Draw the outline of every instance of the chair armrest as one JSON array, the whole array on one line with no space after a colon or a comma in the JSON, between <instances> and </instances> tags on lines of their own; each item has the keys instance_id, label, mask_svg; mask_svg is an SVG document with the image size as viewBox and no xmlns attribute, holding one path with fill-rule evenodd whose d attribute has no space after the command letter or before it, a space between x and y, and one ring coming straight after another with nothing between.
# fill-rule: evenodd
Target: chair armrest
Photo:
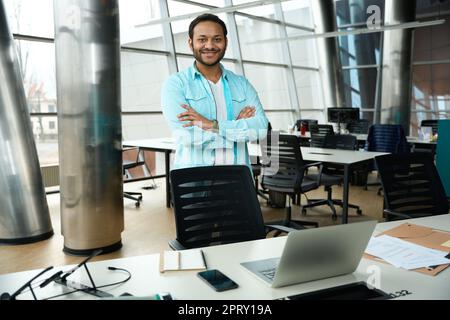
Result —
<instances>
[{"instance_id":1,"label":"chair armrest","mask_svg":"<svg viewBox=\"0 0 450 320\"><path fill-rule=\"evenodd\" d=\"M182 245L178 240L174 239L175 240L170 240L168 243L171 249L174 250L186 250L187 248Z\"/></svg>"},{"instance_id":2,"label":"chair armrest","mask_svg":"<svg viewBox=\"0 0 450 320\"><path fill-rule=\"evenodd\" d=\"M309 163L302 166L303 170L305 170L311 167L315 166L319 167L319 172L317 176L317 184L320 185L321 179L323 168L323 163L321 162L312 162L314 163Z\"/></svg>"},{"instance_id":3,"label":"chair armrest","mask_svg":"<svg viewBox=\"0 0 450 320\"><path fill-rule=\"evenodd\" d=\"M288 233L292 231L297 230L295 229L284 226L278 225L265 225L266 229L268 229L268 232L266 233L273 231L279 231L283 232Z\"/></svg>"},{"instance_id":4,"label":"chair armrest","mask_svg":"<svg viewBox=\"0 0 450 320\"><path fill-rule=\"evenodd\" d=\"M411 219L412 217L402 213L396 212L392 210L388 209L384 209L383 211L385 214L394 216L406 219Z\"/></svg>"}]
</instances>

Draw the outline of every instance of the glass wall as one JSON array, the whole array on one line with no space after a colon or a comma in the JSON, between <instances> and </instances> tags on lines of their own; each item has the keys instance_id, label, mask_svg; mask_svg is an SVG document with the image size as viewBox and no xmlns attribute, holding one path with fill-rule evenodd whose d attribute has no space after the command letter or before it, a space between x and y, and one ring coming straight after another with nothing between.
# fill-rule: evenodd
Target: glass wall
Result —
<instances>
[{"instance_id":1,"label":"glass wall","mask_svg":"<svg viewBox=\"0 0 450 320\"><path fill-rule=\"evenodd\" d=\"M226 22L229 32L229 45L223 63L225 67L235 72L243 72L257 90L263 105L274 128L284 130L299 117L317 119L321 122L325 122L323 91L315 39L302 39L297 37L314 33L314 20L311 13L310 0L292 0L274 4L255 5L232 13L218 12L219 17ZM194 61L188 42L188 25L193 18L200 13L230 4L237 6L254 2L253 0L219 0L197 1L175 0L119 0L122 53L121 57L123 129L124 139L155 138L170 135L170 131L162 115L160 104L161 85L171 72L189 67ZM41 164L58 164L57 135L57 102L55 76L53 6L53 0L4 0L10 26L16 40L26 93ZM417 20L443 18L447 20L444 25L417 29L414 34L412 108L411 126L416 128L422 119L449 117L449 90L450 41L448 36L450 29L449 2L417 0ZM363 117L373 121L380 89L378 72L381 62L382 33L338 37L345 85L345 96L347 105L361 108ZM366 10L369 5L379 5L383 16L384 0L337 0L336 5L338 28L343 31L364 27L368 16ZM287 36L290 40L280 40Z\"/></svg>"},{"instance_id":2,"label":"glass wall","mask_svg":"<svg viewBox=\"0 0 450 320\"><path fill-rule=\"evenodd\" d=\"M120 36L122 46L135 48L155 50L165 50L165 45L163 37L163 30L161 24L154 24L148 25L150 22L161 19L161 10L158 0L134 0L130 6L130 2L125 0L119 0Z\"/></svg>"},{"instance_id":3,"label":"glass wall","mask_svg":"<svg viewBox=\"0 0 450 320\"><path fill-rule=\"evenodd\" d=\"M371 122L375 122L375 112L378 107L377 96L382 46L381 41L382 37L382 33L372 33L370 34L338 36L338 40L340 48L340 57L343 68L344 85L345 93L345 102L348 107L360 108L362 112L360 114L361 118L369 120ZM367 21L372 12L367 13L368 6L377 6L380 10L380 18L383 19L384 11L384 0L341 0L336 2L337 23L339 31L347 31L362 28L367 28Z\"/></svg>"},{"instance_id":4,"label":"glass wall","mask_svg":"<svg viewBox=\"0 0 450 320\"><path fill-rule=\"evenodd\" d=\"M417 0L417 19L424 20L437 19L445 19L445 23L440 25L415 29L414 40L412 82L411 124L410 131L412 135L417 135L422 120L435 119L448 119L450 116L450 37L448 36L450 32L450 2L441 2Z\"/></svg>"}]
</instances>

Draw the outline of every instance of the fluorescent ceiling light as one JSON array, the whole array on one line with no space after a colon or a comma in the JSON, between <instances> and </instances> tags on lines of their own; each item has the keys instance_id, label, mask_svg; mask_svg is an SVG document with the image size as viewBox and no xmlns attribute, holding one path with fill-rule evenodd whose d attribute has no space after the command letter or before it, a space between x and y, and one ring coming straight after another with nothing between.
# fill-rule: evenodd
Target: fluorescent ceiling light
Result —
<instances>
[{"instance_id":1,"label":"fluorescent ceiling light","mask_svg":"<svg viewBox=\"0 0 450 320\"><path fill-rule=\"evenodd\" d=\"M375 33L386 31L405 29L416 28L438 25L445 23L445 19L440 19L438 20L420 22L418 21L400 24L390 25L383 26L363 29L347 30L316 34L311 34L299 35L282 38L275 38L251 42L247 42L247 44L266 43L276 42L290 40L300 40L318 38L329 38L341 36L356 35Z\"/></svg>"},{"instance_id":2,"label":"fluorescent ceiling light","mask_svg":"<svg viewBox=\"0 0 450 320\"><path fill-rule=\"evenodd\" d=\"M163 23L189 19L194 18L200 15L205 13L216 14L230 12L234 12L236 11L254 7L284 2L285 1L292 1L290 0L261 0L242 4L211 9L206 10L187 14L183 15L160 19L156 20L152 20L146 23L141 24L137 24L136 27L143 27Z\"/></svg>"}]
</instances>

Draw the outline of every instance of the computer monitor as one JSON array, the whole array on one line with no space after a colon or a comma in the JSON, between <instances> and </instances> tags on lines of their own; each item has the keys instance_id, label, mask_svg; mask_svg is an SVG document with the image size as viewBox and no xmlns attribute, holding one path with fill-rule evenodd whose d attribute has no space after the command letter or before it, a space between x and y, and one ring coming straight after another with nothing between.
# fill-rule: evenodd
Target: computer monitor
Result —
<instances>
[{"instance_id":1,"label":"computer monitor","mask_svg":"<svg viewBox=\"0 0 450 320\"><path fill-rule=\"evenodd\" d=\"M328 122L333 123L337 123L338 125L338 130L339 134L341 131L341 124L344 123L346 124L360 119L359 115L359 111L361 111L357 108L328 108Z\"/></svg>"},{"instance_id":2,"label":"computer monitor","mask_svg":"<svg viewBox=\"0 0 450 320\"><path fill-rule=\"evenodd\" d=\"M360 118L360 112L359 108L328 108L328 122L333 123L347 123L361 119Z\"/></svg>"}]
</instances>

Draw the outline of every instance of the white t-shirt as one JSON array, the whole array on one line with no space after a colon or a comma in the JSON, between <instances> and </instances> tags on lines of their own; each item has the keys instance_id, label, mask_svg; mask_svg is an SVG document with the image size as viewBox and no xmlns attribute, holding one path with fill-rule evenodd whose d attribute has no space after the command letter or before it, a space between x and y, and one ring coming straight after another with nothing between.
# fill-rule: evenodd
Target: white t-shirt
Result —
<instances>
[{"instance_id":1,"label":"white t-shirt","mask_svg":"<svg viewBox=\"0 0 450 320\"><path fill-rule=\"evenodd\" d=\"M208 80L215 101L216 107L216 116L217 114L216 120L218 121L223 120L227 120L227 111L224 93L222 81L220 80L216 83ZM234 164L234 148L220 148L215 150L215 165L230 165Z\"/></svg>"}]
</instances>

